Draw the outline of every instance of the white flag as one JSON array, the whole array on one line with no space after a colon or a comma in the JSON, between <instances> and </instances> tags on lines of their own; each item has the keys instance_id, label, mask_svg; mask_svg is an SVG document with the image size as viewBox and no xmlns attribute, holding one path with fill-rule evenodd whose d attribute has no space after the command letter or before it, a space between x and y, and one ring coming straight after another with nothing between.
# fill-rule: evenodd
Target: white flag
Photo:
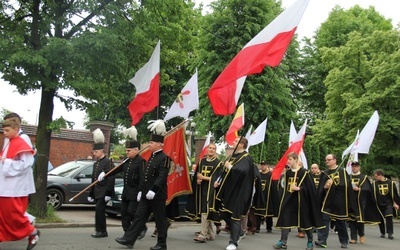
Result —
<instances>
[{"instance_id":1,"label":"white flag","mask_svg":"<svg viewBox=\"0 0 400 250\"><path fill-rule=\"evenodd\" d=\"M251 135L252 125L251 125L245 136L246 139L249 140Z\"/></svg>"},{"instance_id":2,"label":"white flag","mask_svg":"<svg viewBox=\"0 0 400 250\"><path fill-rule=\"evenodd\" d=\"M199 108L198 84L198 75L197 68L195 73L182 90L178 95L176 99L168 111L164 119L166 121L172 118L179 116L184 118L188 118L190 112L194 110Z\"/></svg>"},{"instance_id":3,"label":"white flag","mask_svg":"<svg viewBox=\"0 0 400 250\"><path fill-rule=\"evenodd\" d=\"M251 134L248 140L248 147L259 144L260 143L264 141L265 137L267 122L267 117Z\"/></svg>"},{"instance_id":4,"label":"white flag","mask_svg":"<svg viewBox=\"0 0 400 250\"><path fill-rule=\"evenodd\" d=\"M356 153L368 154L369 152L370 147L375 136L376 130L379 123L379 115L377 111L374 111L373 115L371 117L363 129L355 140L352 145L351 145L344 151L342 155L342 159L349 153L358 152Z\"/></svg>"},{"instance_id":5,"label":"white flag","mask_svg":"<svg viewBox=\"0 0 400 250\"><path fill-rule=\"evenodd\" d=\"M343 161L344 157L350 153L354 147L354 146L356 143L357 142L358 142L360 132L359 134L359 130L357 130L357 134L353 142L348 148L343 151L342 155L342 159Z\"/></svg>"}]
</instances>

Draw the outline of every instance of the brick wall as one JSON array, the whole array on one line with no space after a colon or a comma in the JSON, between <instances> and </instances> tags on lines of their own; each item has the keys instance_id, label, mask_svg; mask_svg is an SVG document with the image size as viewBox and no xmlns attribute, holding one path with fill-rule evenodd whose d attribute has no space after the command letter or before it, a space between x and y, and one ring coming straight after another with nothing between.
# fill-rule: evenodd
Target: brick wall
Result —
<instances>
[{"instance_id":1,"label":"brick wall","mask_svg":"<svg viewBox=\"0 0 400 250\"><path fill-rule=\"evenodd\" d=\"M64 163L78 159L82 159L92 155L93 140L93 136L91 131L98 127L102 130L105 135L106 141L106 149L107 155L109 149L110 131L112 127L112 124L105 122L95 122L90 130L83 130L61 129L59 133L52 133L51 138L50 155L44 157L48 157L53 166L56 167ZM37 127L32 125L21 125L21 129L29 136L34 145L36 141L36 133ZM0 150L3 147L4 137L2 128L0 125Z\"/></svg>"}]
</instances>

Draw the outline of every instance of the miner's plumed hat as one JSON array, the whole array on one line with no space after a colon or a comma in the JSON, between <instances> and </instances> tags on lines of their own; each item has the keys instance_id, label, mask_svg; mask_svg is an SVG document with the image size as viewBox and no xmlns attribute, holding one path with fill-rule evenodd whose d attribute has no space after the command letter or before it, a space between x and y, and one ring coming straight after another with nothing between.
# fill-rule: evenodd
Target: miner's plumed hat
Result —
<instances>
[{"instance_id":1,"label":"miner's plumed hat","mask_svg":"<svg viewBox=\"0 0 400 250\"><path fill-rule=\"evenodd\" d=\"M150 141L162 143L164 142L164 136L166 133L166 129L165 124L163 120L155 120L151 121L150 120L151 124L147 127L152 133L150 139Z\"/></svg>"},{"instance_id":2,"label":"miner's plumed hat","mask_svg":"<svg viewBox=\"0 0 400 250\"><path fill-rule=\"evenodd\" d=\"M127 140L125 144L125 147L128 148L139 148L140 150L140 144L137 140L137 128L136 130L135 126L131 126L130 128L126 129L122 132L124 136Z\"/></svg>"},{"instance_id":3,"label":"miner's plumed hat","mask_svg":"<svg viewBox=\"0 0 400 250\"><path fill-rule=\"evenodd\" d=\"M102 131L98 128L92 132L93 134L93 138L94 142L93 146L93 150L100 150L105 148L105 137Z\"/></svg>"}]
</instances>

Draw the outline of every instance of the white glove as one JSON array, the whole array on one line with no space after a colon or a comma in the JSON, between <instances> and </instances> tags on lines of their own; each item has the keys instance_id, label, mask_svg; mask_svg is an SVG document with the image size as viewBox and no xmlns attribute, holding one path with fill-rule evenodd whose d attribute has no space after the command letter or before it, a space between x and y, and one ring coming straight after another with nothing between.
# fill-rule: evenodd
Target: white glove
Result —
<instances>
[{"instance_id":1,"label":"white glove","mask_svg":"<svg viewBox=\"0 0 400 250\"><path fill-rule=\"evenodd\" d=\"M109 196L105 196L105 202L109 202L107 201L111 200L111 197Z\"/></svg>"},{"instance_id":2,"label":"white glove","mask_svg":"<svg viewBox=\"0 0 400 250\"><path fill-rule=\"evenodd\" d=\"M149 201L150 200L154 199L155 193L156 192L154 192L150 190L151 191L148 191L147 195L146 193L146 197Z\"/></svg>"},{"instance_id":3,"label":"white glove","mask_svg":"<svg viewBox=\"0 0 400 250\"><path fill-rule=\"evenodd\" d=\"M105 172L101 172L98 177L98 181L100 181L104 180Z\"/></svg>"},{"instance_id":4,"label":"white glove","mask_svg":"<svg viewBox=\"0 0 400 250\"><path fill-rule=\"evenodd\" d=\"M89 197L87 198L88 202L94 202L94 199L91 197Z\"/></svg>"},{"instance_id":5,"label":"white glove","mask_svg":"<svg viewBox=\"0 0 400 250\"><path fill-rule=\"evenodd\" d=\"M139 202L140 202L142 194L141 190L139 193L138 191L137 200Z\"/></svg>"}]
</instances>

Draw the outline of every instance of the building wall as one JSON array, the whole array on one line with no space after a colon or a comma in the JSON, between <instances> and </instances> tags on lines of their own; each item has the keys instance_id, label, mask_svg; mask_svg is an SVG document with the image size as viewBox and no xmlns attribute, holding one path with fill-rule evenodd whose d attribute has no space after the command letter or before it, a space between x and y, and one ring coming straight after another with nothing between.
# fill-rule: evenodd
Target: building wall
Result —
<instances>
[{"instance_id":1,"label":"building wall","mask_svg":"<svg viewBox=\"0 0 400 250\"><path fill-rule=\"evenodd\" d=\"M92 156L93 138L92 131L99 127L104 132L106 143L106 147L105 152L109 152L110 131L113 126L109 123L105 122L96 122L91 125L90 130L83 130L61 129L59 133L52 133L51 137L50 152L50 156L42 156L38 154L37 157L47 157L55 168L56 167L67 162L87 158L88 156ZM29 136L34 146L36 143L36 135L37 127L32 125L21 125L21 129ZM0 149L3 149L4 137L2 127L0 125Z\"/></svg>"}]
</instances>

